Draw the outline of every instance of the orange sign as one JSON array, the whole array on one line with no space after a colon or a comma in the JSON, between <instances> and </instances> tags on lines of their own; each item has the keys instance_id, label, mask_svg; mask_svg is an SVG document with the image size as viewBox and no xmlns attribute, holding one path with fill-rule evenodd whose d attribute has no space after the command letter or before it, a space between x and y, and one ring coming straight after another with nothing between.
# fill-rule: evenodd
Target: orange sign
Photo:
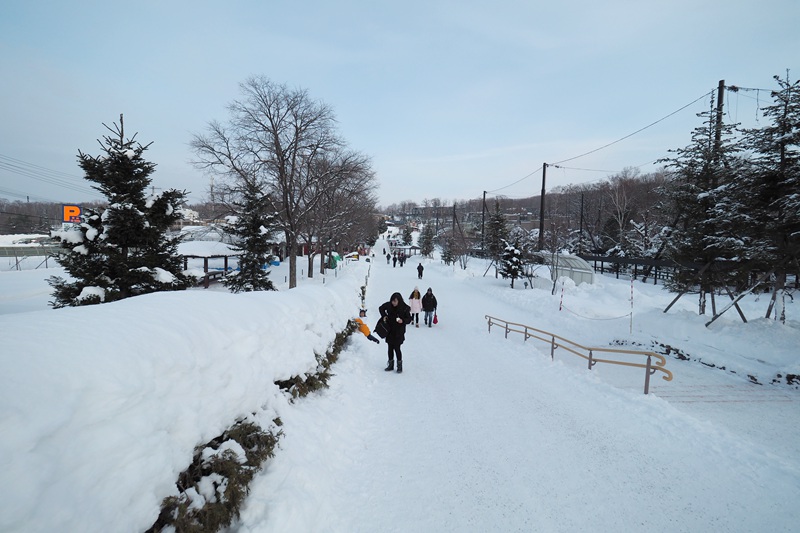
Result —
<instances>
[{"instance_id":1,"label":"orange sign","mask_svg":"<svg viewBox=\"0 0 800 533\"><path fill-rule=\"evenodd\" d=\"M63 222L70 223L80 223L81 207L76 205L71 205L63 204L62 207L63 219L62 217Z\"/></svg>"}]
</instances>

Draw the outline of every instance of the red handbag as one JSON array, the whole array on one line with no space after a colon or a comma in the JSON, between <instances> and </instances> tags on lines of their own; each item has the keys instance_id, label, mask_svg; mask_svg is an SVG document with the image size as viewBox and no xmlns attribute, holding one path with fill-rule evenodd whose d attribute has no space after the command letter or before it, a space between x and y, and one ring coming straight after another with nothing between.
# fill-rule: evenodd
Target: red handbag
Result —
<instances>
[{"instance_id":1,"label":"red handbag","mask_svg":"<svg viewBox=\"0 0 800 533\"><path fill-rule=\"evenodd\" d=\"M438 324L438 316L435 312L433 319L433 324Z\"/></svg>"}]
</instances>

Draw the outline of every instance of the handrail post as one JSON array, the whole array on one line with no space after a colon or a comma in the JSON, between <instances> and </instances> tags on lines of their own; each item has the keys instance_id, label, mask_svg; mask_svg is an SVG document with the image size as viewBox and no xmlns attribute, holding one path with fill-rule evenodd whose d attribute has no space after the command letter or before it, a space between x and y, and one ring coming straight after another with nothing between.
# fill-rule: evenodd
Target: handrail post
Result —
<instances>
[{"instance_id":1,"label":"handrail post","mask_svg":"<svg viewBox=\"0 0 800 533\"><path fill-rule=\"evenodd\" d=\"M589 352L588 363L588 369L591 370L592 370L593 366L596 365L596 361L593 360L593 352L590 348Z\"/></svg>"},{"instance_id":2,"label":"handrail post","mask_svg":"<svg viewBox=\"0 0 800 533\"><path fill-rule=\"evenodd\" d=\"M507 340L508 336L509 330L508 322L506 322L505 325L505 337Z\"/></svg>"},{"instance_id":3,"label":"handrail post","mask_svg":"<svg viewBox=\"0 0 800 533\"><path fill-rule=\"evenodd\" d=\"M651 357L649 354L647 357L646 369L646 373L644 389L644 393L645 395L649 394L649 386L650 378L651 374L655 372L655 370L651 370Z\"/></svg>"},{"instance_id":4,"label":"handrail post","mask_svg":"<svg viewBox=\"0 0 800 533\"><path fill-rule=\"evenodd\" d=\"M551 361L554 361L554 351L556 346L555 343L555 336L551 336Z\"/></svg>"}]
</instances>

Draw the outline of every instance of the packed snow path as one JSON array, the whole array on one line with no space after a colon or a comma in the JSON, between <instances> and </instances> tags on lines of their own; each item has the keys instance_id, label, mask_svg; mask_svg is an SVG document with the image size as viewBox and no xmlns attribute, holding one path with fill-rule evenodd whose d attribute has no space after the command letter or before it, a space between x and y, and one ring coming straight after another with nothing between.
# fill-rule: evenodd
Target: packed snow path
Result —
<instances>
[{"instance_id":1,"label":"packed snow path","mask_svg":"<svg viewBox=\"0 0 800 533\"><path fill-rule=\"evenodd\" d=\"M676 377L671 384L654 377L651 396L642 395L643 374L633 369L623 374L599 367L591 372L562 354L553 364L542 346L486 330L485 313L522 322L591 343L597 330L559 315L551 304L524 311L482 284L472 283L461 270L424 260L424 280L417 280L418 258L412 257L404 267L392 267L378 256L372 264L367 293L368 325L375 324L378 308L396 290L406 298L417 285L422 293L431 286L439 302L439 325L408 329L404 346L404 373L385 372L386 344L375 345L356 332L335 367L329 391L298 401L283 421L285 434L277 454L256 481L235 531L396 532L419 531L791 531L800 519L799 406L796 391L776 389L768 407L759 402L761 427L738 427L729 409L751 409L751 404L707 405L667 401L657 396L660 392L676 401L690 397L680 387L733 385L749 391L742 377L688 363L667 362ZM628 324L603 326L627 331Z\"/></svg>"}]
</instances>

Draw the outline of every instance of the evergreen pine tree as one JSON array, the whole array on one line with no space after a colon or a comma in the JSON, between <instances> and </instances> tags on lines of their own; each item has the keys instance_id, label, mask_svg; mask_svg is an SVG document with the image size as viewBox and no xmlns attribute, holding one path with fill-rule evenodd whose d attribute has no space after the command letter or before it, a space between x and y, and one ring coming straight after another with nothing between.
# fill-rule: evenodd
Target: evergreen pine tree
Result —
<instances>
[{"instance_id":1,"label":"evergreen pine tree","mask_svg":"<svg viewBox=\"0 0 800 533\"><path fill-rule=\"evenodd\" d=\"M649 210L645 210L640 216L640 220L630 220L631 228L627 233L625 240L628 244L629 249L632 257L641 258L656 258L669 233L669 228L655 224L654 219L650 214Z\"/></svg>"},{"instance_id":2,"label":"evergreen pine tree","mask_svg":"<svg viewBox=\"0 0 800 533\"><path fill-rule=\"evenodd\" d=\"M269 208L268 198L255 189L245 193L239 214L228 231L234 236L233 248L242 252L238 259L239 271L230 274L223 279L223 284L234 293L267 290L276 290L272 282L269 278L269 271L266 267L272 259L270 236L269 228L274 224L275 218Z\"/></svg>"},{"instance_id":3,"label":"evergreen pine tree","mask_svg":"<svg viewBox=\"0 0 800 533\"><path fill-rule=\"evenodd\" d=\"M432 256L434 249L434 228L432 224L428 223L423 226L419 239L420 252L423 256L430 257Z\"/></svg>"},{"instance_id":4,"label":"evergreen pine tree","mask_svg":"<svg viewBox=\"0 0 800 533\"><path fill-rule=\"evenodd\" d=\"M113 135L104 137L102 143L104 154L95 157L79 152L78 160L87 180L93 183L92 187L104 194L109 202L105 209L86 209L81 218L81 223L52 234L61 241L62 250L57 259L70 275L72 280L54 276L47 280L54 290L52 305L57 308L108 302L157 291L186 289L190 282L182 272L181 258L176 253L180 238L167 235L169 227L180 219L186 193L171 189L148 197L146 192L156 165L143 159L142 155L149 145L143 146L131 138L125 140L122 117L113 129L104 125Z\"/></svg>"},{"instance_id":5,"label":"evergreen pine tree","mask_svg":"<svg viewBox=\"0 0 800 533\"><path fill-rule=\"evenodd\" d=\"M517 241L512 244L506 243L503 251L501 261L500 274L506 279L511 279L511 288L514 288L514 283L516 279L522 276L523 272L523 258L522 253L519 249Z\"/></svg>"},{"instance_id":6,"label":"evergreen pine tree","mask_svg":"<svg viewBox=\"0 0 800 533\"><path fill-rule=\"evenodd\" d=\"M413 244L413 239L412 230L410 226L406 225L403 230L402 235L403 244L407 245L409 246Z\"/></svg>"},{"instance_id":7,"label":"evergreen pine tree","mask_svg":"<svg viewBox=\"0 0 800 533\"><path fill-rule=\"evenodd\" d=\"M509 232L504 215L500 210L499 202L496 201L494 211L487 222L485 245L490 258L496 262L499 262L503 254L508 238Z\"/></svg>"},{"instance_id":8,"label":"evergreen pine tree","mask_svg":"<svg viewBox=\"0 0 800 533\"><path fill-rule=\"evenodd\" d=\"M786 287L787 271L797 264L800 254L800 81L790 82L788 76L785 80L775 75L780 90L772 92L774 103L763 110L763 115L772 121L761 129L745 130L746 147L752 152L752 171L738 184L739 196L749 209L750 225L755 229L752 248L760 263L760 270L765 271L775 269L773 299L779 296L782 303ZM785 321L785 307L781 304L777 313L781 321Z\"/></svg>"},{"instance_id":9,"label":"evergreen pine tree","mask_svg":"<svg viewBox=\"0 0 800 533\"><path fill-rule=\"evenodd\" d=\"M441 260L448 266L455 262L455 243L453 238L449 237L445 242L442 248L442 255Z\"/></svg>"},{"instance_id":10,"label":"evergreen pine tree","mask_svg":"<svg viewBox=\"0 0 800 533\"><path fill-rule=\"evenodd\" d=\"M711 111L698 114L705 119L704 124L693 131L691 144L685 148L676 150L677 157L665 160L667 167L674 168L674 185L669 194L673 208L679 215L678 222L671 232L667 255L680 264L696 266L676 272L669 285L670 289L679 292L687 292L699 288L699 314L705 314L706 297L714 288L731 283L737 272L724 272L711 266L716 263L727 260L740 260L748 255L746 239L742 238L742 229L739 217L741 210L732 194L731 184L741 177L743 162L737 155L741 148L733 139L735 125L723 124L718 132L717 111L712 97Z\"/></svg>"}]
</instances>

